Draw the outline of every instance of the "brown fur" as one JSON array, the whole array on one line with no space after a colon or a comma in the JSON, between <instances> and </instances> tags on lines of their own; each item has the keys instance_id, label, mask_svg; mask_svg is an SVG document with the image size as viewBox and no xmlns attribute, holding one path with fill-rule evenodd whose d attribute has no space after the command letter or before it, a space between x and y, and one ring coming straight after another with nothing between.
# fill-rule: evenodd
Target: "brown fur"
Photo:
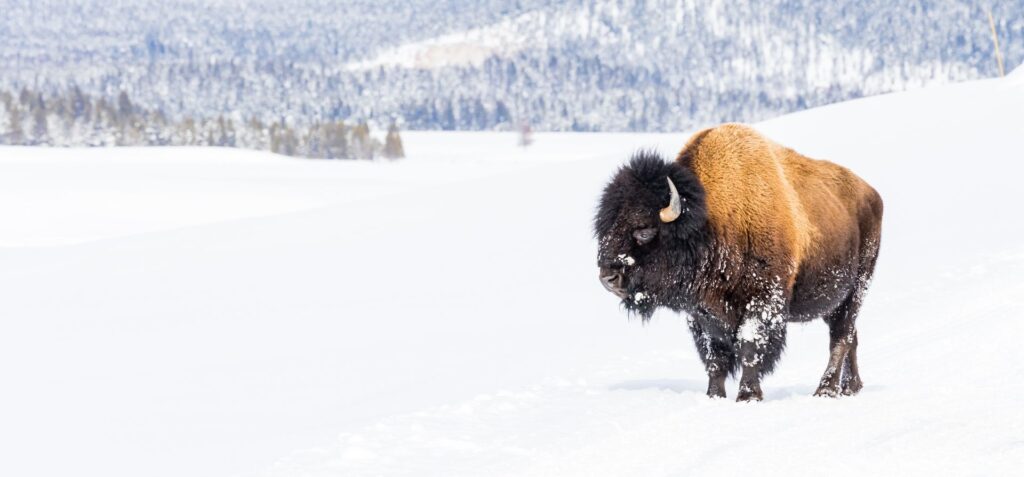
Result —
<instances>
[{"instance_id":1,"label":"brown fur","mask_svg":"<svg viewBox=\"0 0 1024 477\"><path fill-rule=\"evenodd\" d=\"M837 257L836 254L847 255L860 233L862 209L876 205L880 215L882 202L874 189L846 168L828 161L811 159L768 139L750 127L739 124L725 124L696 133L679 154L677 162L693 171L705 188L709 223L721 245L727 249L730 256L743 257L755 254L767 260L768 272L780 278L785 285L785 295L790 295L801 269L824 268L847 257ZM862 231L878 236L878 227L876 223L872 230Z\"/></svg>"}]
</instances>

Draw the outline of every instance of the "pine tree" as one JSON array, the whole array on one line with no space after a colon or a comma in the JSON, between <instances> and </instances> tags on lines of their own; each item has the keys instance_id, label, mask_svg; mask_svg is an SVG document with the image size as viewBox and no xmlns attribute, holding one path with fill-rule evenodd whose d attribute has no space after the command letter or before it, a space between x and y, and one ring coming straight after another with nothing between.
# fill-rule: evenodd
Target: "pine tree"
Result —
<instances>
[{"instance_id":1,"label":"pine tree","mask_svg":"<svg viewBox=\"0 0 1024 477\"><path fill-rule=\"evenodd\" d=\"M178 145L188 146L197 144L197 134L195 125L195 121L191 118L187 118L179 124L178 129L176 141Z\"/></svg>"},{"instance_id":2,"label":"pine tree","mask_svg":"<svg viewBox=\"0 0 1024 477\"><path fill-rule=\"evenodd\" d=\"M309 158L325 158L324 148L325 130L324 126L319 123L315 123L309 127L304 135L302 156Z\"/></svg>"},{"instance_id":3,"label":"pine tree","mask_svg":"<svg viewBox=\"0 0 1024 477\"><path fill-rule=\"evenodd\" d=\"M78 120L89 115L90 103L81 90L76 84L72 88L70 101L71 103L71 112L74 119Z\"/></svg>"},{"instance_id":4,"label":"pine tree","mask_svg":"<svg viewBox=\"0 0 1024 477\"><path fill-rule=\"evenodd\" d=\"M230 117L226 119L226 131L227 147L237 147L237 133L234 120Z\"/></svg>"},{"instance_id":5,"label":"pine tree","mask_svg":"<svg viewBox=\"0 0 1024 477\"><path fill-rule=\"evenodd\" d=\"M349 146L347 137L348 129L344 122L339 121L326 125L326 135L324 147L325 149L325 157L329 159L343 159L349 157Z\"/></svg>"},{"instance_id":6,"label":"pine tree","mask_svg":"<svg viewBox=\"0 0 1024 477\"><path fill-rule=\"evenodd\" d=\"M37 145L50 145L49 129L45 106L41 102L36 104L32 111L32 144Z\"/></svg>"},{"instance_id":7,"label":"pine tree","mask_svg":"<svg viewBox=\"0 0 1024 477\"><path fill-rule=\"evenodd\" d=\"M278 123L275 123L270 126L269 133L269 148L271 152L276 154L281 152L281 136L279 130L280 129Z\"/></svg>"},{"instance_id":8,"label":"pine tree","mask_svg":"<svg viewBox=\"0 0 1024 477\"><path fill-rule=\"evenodd\" d=\"M389 159L395 159L404 158L405 155L402 141L399 134L399 130L396 123L392 122L387 133L383 150L383 156Z\"/></svg>"},{"instance_id":9,"label":"pine tree","mask_svg":"<svg viewBox=\"0 0 1024 477\"><path fill-rule=\"evenodd\" d=\"M5 143L11 145L23 145L25 140L24 133L23 134L21 112L18 104L13 101L9 101L7 109L7 123L5 137Z\"/></svg>"},{"instance_id":10,"label":"pine tree","mask_svg":"<svg viewBox=\"0 0 1024 477\"><path fill-rule=\"evenodd\" d=\"M216 145L222 147L235 147L235 133L233 124L229 117L227 120L222 114L217 120L217 134Z\"/></svg>"},{"instance_id":11,"label":"pine tree","mask_svg":"<svg viewBox=\"0 0 1024 477\"><path fill-rule=\"evenodd\" d=\"M239 137L238 143L239 147L249 148L257 150L269 150L271 146L269 138L269 132L261 121L253 116L245 125Z\"/></svg>"},{"instance_id":12,"label":"pine tree","mask_svg":"<svg viewBox=\"0 0 1024 477\"><path fill-rule=\"evenodd\" d=\"M352 131L352 141L354 157L358 159L373 159L374 155L374 150L369 131L369 125L365 122L360 122Z\"/></svg>"},{"instance_id":13,"label":"pine tree","mask_svg":"<svg viewBox=\"0 0 1024 477\"><path fill-rule=\"evenodd\" d=\"M9 105L4 99L2 95L4 93L0 93L0 144L7 144L7 135L9 128L8 124L10 119L8 111Z\"/></svg>"},{"instance_id":14,"label":"pine tree","mask_svg":"<svg viewBox=\"0 0 1024 477\"><path fill-rule=\"evenodd\" d=\"M126 118L132 115L134 109L132 104L126 92L125 91L121 91L118 97L118 112L122 118Z\"/></svg>"},{"instance_id":15,"label":"pine tree","mask_svg":"<svg viewBox=\"0 0 1024 477\"><path fill-rule=\"evenodd\" d=\"M282 134L281 143L281 148L280 153L289 156L296 156L298 151L298 140L293 128L289 126L285 126Z\"/></svg>"},{"instance_id":16,"label":"pine tree","mask_svg":"<svg viewBox=\"0 0 1024 477\"><path fill-rule=\"evenodd\" d=\"M29 107L32 100L32 94L27 88L23 87L19 94L19 102L22 107Z\"/></svg>"},{"instance_id":17,"label":"pine tree","mask_svg":"<svg viewBox=\"0 0 1024 477\"><path fill-rule=\"evenodd\" d=\"M528 122L525 121L521 123L519 131L520 132L519 141L519 145L525 148L529 146L533 143L532 130Z\"/></svg>"}]
</instances>

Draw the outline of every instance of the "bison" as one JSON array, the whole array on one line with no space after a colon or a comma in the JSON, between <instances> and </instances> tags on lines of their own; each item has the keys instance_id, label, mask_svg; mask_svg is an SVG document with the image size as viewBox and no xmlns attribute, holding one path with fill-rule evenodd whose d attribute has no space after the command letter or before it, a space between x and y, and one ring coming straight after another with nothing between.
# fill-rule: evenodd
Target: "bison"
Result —
<instances>
[{"instance_id":1,"label":"bison","mask_svg":"<svg viewBox=\"0 0 1024 477\"><path fill-rule=\"evenodd\" d=\"M815 395L831 396L856 394L863 386L858 370L856 318L873 273L879 250L883 204L878 192L848 169L827 161L811 159L766 138L748 126L727 123L695 134L672 163L649 151L638 152L614 176L603 192L594 223L598 243L599 278L606 289L621 299L624 307L647 321L659 306L684 314L709 378L707 396L725 398L725 376L740 373L737 401L762 400L761 377L772 372L784 348L787 322L805 322L822 316L830 331L830 358Z\"/></svg>"}]
</instances>

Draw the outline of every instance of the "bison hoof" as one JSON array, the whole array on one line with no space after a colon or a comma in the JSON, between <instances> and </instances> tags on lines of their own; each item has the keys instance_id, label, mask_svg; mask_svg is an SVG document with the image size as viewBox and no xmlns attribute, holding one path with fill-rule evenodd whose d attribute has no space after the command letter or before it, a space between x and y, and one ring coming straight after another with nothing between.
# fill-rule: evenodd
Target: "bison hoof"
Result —
<instances>
[{"instance_id":1,"label":"bison hoof","mask_svg":"<svg viewBox=\"0 0 1024 477\"><path fill-rule=\"evenodd\" d=\"M814 396L836 398L839 394L839 390L837 386L823 385L818 388L814 394Z\"/></svg>"},{"instance_id":2,"label":"bison hoof","mask_svg":"<svg viewBox=\"0 0 1024 477\"><path fill-rule=\"evenodd\" d=\"M716 376L709 372L709 379L707 391L706 395L710 398L726 398L727 396L725 390L725 376Z\"/></svg>"},{"instance_id":3,"label":"bison hoof","mask_svg":"<svg viewBox=\"0 0 1024 477\"><path fill-rule=\"evenodd\" d=\"M736 400L738 402L763 401L763 396L760 387L755 387L741 386Z\"/></svg>"},{"instance_id":4,"label":"bison hoof","mask_svg":"<svg viewBox=\"0 0 1024 477\"><path fill-rule=\"evenodd\" d=\"M847 381L843 383L841 391L843 395L850 396L856 395L863 387L862 381L858 378L854 378Z\"/></svg>"}]
</instances>

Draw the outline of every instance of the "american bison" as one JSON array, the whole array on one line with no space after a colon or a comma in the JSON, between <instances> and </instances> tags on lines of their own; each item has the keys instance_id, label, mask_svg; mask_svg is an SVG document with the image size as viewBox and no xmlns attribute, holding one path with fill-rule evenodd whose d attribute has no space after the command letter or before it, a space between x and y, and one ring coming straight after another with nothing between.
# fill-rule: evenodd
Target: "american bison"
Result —
<instances>
[{"instance_id":1,"label":"american bison","mask_svg":"<svg viewBox=\"0 0 1024 477\"><path fill-rule=\"evenodd\" d=\"M784 348L787 322L805 322L821 316L830 328L830 358L815 395L831 396L856 394L863 386L858 370L856 318L873 273L879 249L883 202L876 191L848 169L827 161L811 159L775 143L745 125L727 124L697 132L671 163L652 152L640 151L616 174L604 190L595 219L600 279L605 288L620 298L625 308L649 320L657 306L684 313L709 378L708 396L725 397L725 377L741 371L737 401L762 400L761 377L772 372Z\"/></svg>"}]
</instances>

